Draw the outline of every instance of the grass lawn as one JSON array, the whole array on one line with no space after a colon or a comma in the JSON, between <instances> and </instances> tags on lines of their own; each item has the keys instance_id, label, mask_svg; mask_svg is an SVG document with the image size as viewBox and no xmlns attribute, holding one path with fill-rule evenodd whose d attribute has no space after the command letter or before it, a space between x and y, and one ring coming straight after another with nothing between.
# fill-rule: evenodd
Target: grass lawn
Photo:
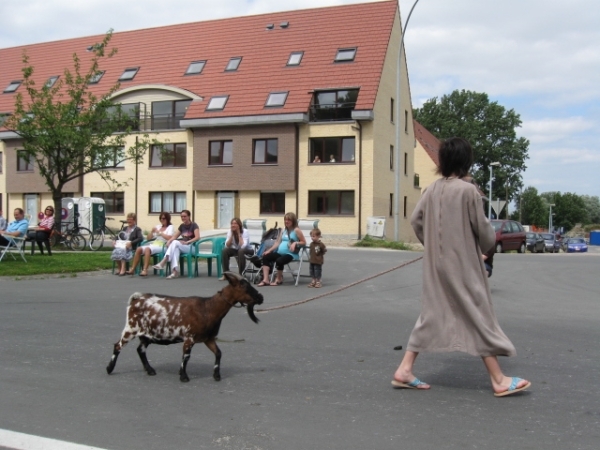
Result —
<instances>
[{"instance_id":1,"label":"grass lawn","mask_svg":"<svg viewBox=\"0 0 600 450\"><path fill-rule=\"evenodd\" d=\"M0 263L0 276L20 277L25 276L47 274L63 274L66 276L76 276L76 272L87 272L101 270L112 269L112 261L108 252L58 252L54 251L52 256L42 255L37 251L33 256L26 252L27 264L18 256L16 262L10 255L6 255Z\"/></svg>"},{"instance_id":2,"label":"grass lawn","mask_svg":"<svg viewBox=\"0 0 600 450\"><path fill-rule=\"evenodd\" d=\"M355 247L380 248L385 248L397 250L413 250L413 247L404 243L405 242L388 241L381 239L375 239L367 235L360 241L354 244Z\"/></svg>"}]
</instances>

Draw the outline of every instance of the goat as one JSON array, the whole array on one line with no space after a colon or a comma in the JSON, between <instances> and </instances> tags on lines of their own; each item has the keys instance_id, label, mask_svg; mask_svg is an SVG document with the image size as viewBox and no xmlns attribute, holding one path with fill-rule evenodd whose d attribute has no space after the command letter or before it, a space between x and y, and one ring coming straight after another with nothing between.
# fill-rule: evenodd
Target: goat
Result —
<instances>
[{"instance_id":1,"label":"goat","mask_svg":"<svg viewBox=\"0 0 600 450\"><path fill-rule=\"evenodd\" d=\"M224 272L229 284L212 297L178 297L148 293L144 294L136 292L130 296L127 309L127 321L119 341L115 343L112 357L106 369L108 374L112 374L121 349L137 336L140 341L137 352L148 375L156 375L155 370L150 366L146 354L147 347L153 343L165 345L183 342L183 355L179 373L181 382L189 382L186 368L194 344L202 342L216 355L213 377L216 381L220 381L220 362L222 353L216 343L216 338L223 318L236 303L246 305L247 312L252 322L259 323L253 311L254 305L263 303L263 296L244 278L236 273Z\"/></svg>"}]
</instances>

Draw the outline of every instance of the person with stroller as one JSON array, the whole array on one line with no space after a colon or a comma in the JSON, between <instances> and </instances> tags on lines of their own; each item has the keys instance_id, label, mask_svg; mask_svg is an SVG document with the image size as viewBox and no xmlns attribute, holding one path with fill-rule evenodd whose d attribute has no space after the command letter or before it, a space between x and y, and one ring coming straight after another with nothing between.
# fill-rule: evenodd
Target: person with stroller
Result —
<instances>
[{"instance_id":1,"label":"person with stroller","mask_svg":"<svg viewBox=\"0 0 600 450\"><path fill-rule=\"evenodd\" d=\"M239 275L243 274L246 264L246 259L245 255L252 255L254 252L250 242L249 233L247 229L244 229L240 219L236 217L231 220L230 225L230 229L227 234L225 245L222 251L222 266L223 272L229 272L229 261L230 257L235 256L237 259ZM219 280L223 281L227 280L223 274Z\"/></svg>"},{"instance_id":2,"label":"person with stroller","mask_svg":"<svg viewBox=\"0 0 600 450\"><path fill-rule=\"evenodd\" d=\"M294 260L299 260L302 246L306 245L306 240L302 232L298 226L298 221L294 213L288 212L284 217L284 228L279 235L273 246L265 251L262 258L262 267L263 279L257 286L280 286L283 282L283 272L284 266ZM269 279L269 274L274 264L277 270L276 279L271 283Z\"/></svg>"}]
</instances>

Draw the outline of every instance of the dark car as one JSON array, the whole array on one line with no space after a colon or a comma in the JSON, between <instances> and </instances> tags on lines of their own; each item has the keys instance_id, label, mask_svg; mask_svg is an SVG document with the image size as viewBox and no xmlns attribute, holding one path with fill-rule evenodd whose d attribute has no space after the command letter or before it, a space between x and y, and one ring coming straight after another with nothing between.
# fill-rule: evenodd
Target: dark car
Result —
<instances>
[{"instance_id":1,"label":"dark car","mask_svg":"<svg viewBox=\"0 0 600 450\"><path fill-rule=\"evenodd\" d=\"M545 250L548 252L554 253L558 253L560 250L561 246L560 242L557 238L553 233L540 233L543 238L544 238L545 244Z\"/></svg>"},{"instance_id":2,"label":"dark car","mask_svg":"<svg viewBox=\"0 0 600 450\"><path fill-rule=\"evenodd\" d=\"M588 251L588 247L586 242L584 238L570 238L567 243L566 248L566 252L570 253L571 252L586 252Z\"/></svg>"},{"instance_id":3,"label":"dark car","mask_svg":"<svg viewBox=\"0 0 600 450\"><path fill-rule=\"evenodd\" d=\"M496 233L496 253L501 253L510 250L516 250L520 253L526 253L526 235L523 226L518 222L510 220L491 220L491 223Z\"/></svg>"},{"instance_id":4,"label":"dark car","mask_svg":"<svg viewBox=\"0 0 600 450\"><path fill-rule=\"evenodd\" d=\"M539 233L531 232L526 232L526 245L527 249L533 253L544 253L546 249L545 241L543 237Z\"/></svg>"}]
</instances>

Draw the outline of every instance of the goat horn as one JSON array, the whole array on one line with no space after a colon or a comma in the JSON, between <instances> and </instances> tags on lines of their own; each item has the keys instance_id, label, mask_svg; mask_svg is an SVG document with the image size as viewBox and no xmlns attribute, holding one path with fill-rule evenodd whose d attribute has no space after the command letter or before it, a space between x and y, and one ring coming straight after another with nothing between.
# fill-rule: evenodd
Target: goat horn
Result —
<instances>
[{"instance_id":1,"label":"goat horn","mask_svg":"<svg viewBox=\"0 0 600 450\"><path fill-rule=\"evenodd\" d=\"M243 279L243 277L239 274L234 272L228 271L230 272L225 272L224 275L228 275L233 277L237 279L238 281Z\"/></svg>"}]
</instances>

